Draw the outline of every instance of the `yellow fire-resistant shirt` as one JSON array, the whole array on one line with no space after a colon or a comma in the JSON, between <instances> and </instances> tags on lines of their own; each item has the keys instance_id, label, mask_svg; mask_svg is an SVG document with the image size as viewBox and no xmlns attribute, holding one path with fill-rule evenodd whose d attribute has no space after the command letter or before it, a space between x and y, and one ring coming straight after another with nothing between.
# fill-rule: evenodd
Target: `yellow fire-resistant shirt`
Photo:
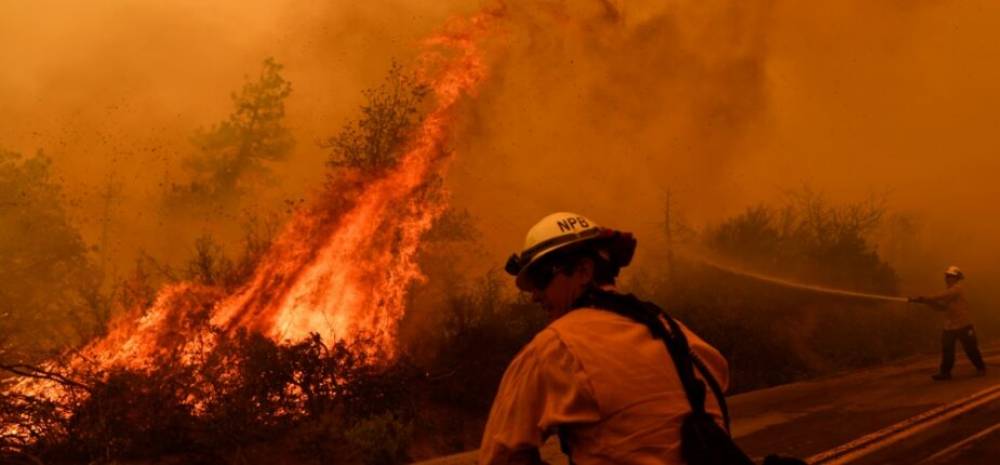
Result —
<instances>
[{"instance_id":1,"label":"yellow fire-resistant shirt","mask_svg":"<svg viewBox=\"0 0 1000 465\"><path fill-rule=\"evenodd\" d=\"M927 297L927 299L941 306L945 314L944 329L949 330L959 329L971 325L970 311L969 304L964 295L964 286L960 283L956 283L941 293L936 295Z\"/></svg>"},{"instance_id":2,"label":"yellow fire-resistant shirt","mask_svg":"<svg viewBox=\"0 0 1000 465\"><path fill-rule=\"evenodd\" d=\"M607 310L581 308L570 312L552 323L532 340L511 363L504 376L490 413L480 450L480 465L533 463L537 448L561 426L565 427L573 461L579 465L602 464L635 464L649 465L680 464L680 428L683 417L690 412L690 406L669 354L662 341L653 339L646 326ZM682 326L693 352L705 363L724 390L729 385L728 365L719 352ZM709 390L706 406L721 425L722 420L716 400Z\"/></svg>"}]
</instances>

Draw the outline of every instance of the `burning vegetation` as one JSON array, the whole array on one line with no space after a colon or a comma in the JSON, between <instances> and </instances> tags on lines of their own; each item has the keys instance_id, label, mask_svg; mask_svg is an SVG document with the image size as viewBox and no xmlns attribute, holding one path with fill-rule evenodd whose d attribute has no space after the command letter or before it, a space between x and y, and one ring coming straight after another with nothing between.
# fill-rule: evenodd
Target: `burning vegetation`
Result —
<instances>
[{"instance_id":1,"label":"burning vegetation","mask_svg":"<svg viewBox=\"0 0 1000 465\"><path fill-rule=\"evenodd\" d=\"M285 104L300 91L278 59L268 59L232 98L230 115L195 132L177 170L156 185L156 234L189 255L181 264L155 252L136 253L130 272L120 273L112 262L114 210L124 181L109 175L98 196L101 212L88 218L99 239L91 246L80 230L73 203L46 152L29 155L0 150L0 264L7 273L0 294L0 461L15 463L333 463L391 464L475 448L501 374L513 356L545 323L543 314L494 269L469 262L498 264L494 238L514 213L482 216L510 198L487 197L473 213L451 200L446 175L456 151L469 161L465 182L540 197L536 206L593 204L610 215L630 212L615 190L547 187L552 171L574 182L592 182L594 166L634 144L655 152L677 152L675 177L635 177L651 158L625 156L602 174L634 190L668 192L684 176L716 184L708 167L736 157L765 111L769 7L726 7L719 15L680 7L677 12L633 11L631 25L614 1L532 7L514 1L449 24L425 42L423 55L407 65L393 64L383 82L364 93L359 113L336 134L311 145L326 156L321 181L305 199L261 200L300 147ZM766 286L703 264L699 253L775 276L857 291L896 295L906 288L904 275L931 262L919 248L920 221L892 210L888 201L840 202L803 187L776 202L749 205L744 211L685 221L706 192L636 198L668 213L639 234L645 255L623 281L693 327L731 362L733 389L745 391L933 350L937 322L898 307ZM981 321L984 335L1000 328L996 319ZM522 221L532 216L527 206L515 211Z\"/></svg>"},{"instance_id":2,"label":"burning vegetation","mask_svg":"<svg viewBox=\"0 0 1000 465\"><path fill-rule=\"evenodd\" d=\"M130 309L107 328L107 332L78 349L38 365L15 363L3 366L17 377L3 394L3 439L0 450L12 457L67 461L135 459L185 451L211 453L236 450L306 423L359 445L362 456L392 463L406 452L366 442L365 432L379 425L380 414L400 415L398 392L408 376L405 361L396 355L396 331L408 287L421 276L414 260L419 241L446 208L439 181L450 153L444 149L454 106L483 79L485 71L476 43L491 28L489 14L451 24L446 32L427 41L430 50L414 75L394 66L384 85L367 92L361 118L329 141L331 171L324 187L311 204L297 208L283 229L264 245L248 236L244 258L235 263L226 260L208 237L199 240L187 274L192 280L165 284L150 305ZM235 111L228 120L194 137L201 153L189 163L197 177L188 185L174 186L168 201L230 208L254 177L267 173L261 161L277 159L287 152L290 141L281 120L290 86L279 74L281 67L269 58L260 77L234 96ZM45 188L45 159L38 157L14 168L41 172L36 182ZM337 428L320 423L335 418Z\"/></svg>"}]
</instances>

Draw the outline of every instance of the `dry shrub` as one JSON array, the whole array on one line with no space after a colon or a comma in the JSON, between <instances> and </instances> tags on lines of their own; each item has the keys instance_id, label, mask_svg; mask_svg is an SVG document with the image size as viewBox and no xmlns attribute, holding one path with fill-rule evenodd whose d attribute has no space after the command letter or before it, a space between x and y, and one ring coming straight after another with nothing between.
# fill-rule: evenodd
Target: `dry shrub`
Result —
<instances>
[{"instance_id":1,"label":"dry shrub","mask_svg":"<svg viewBox=\"0 0 1000 465\"><path fill-rule=\"evenodd\" d=\"M191 407L183 403L193 377L189 370L170 367L147 372L114 370L101 382L94 383L88 398L72 407L64 440L53 444L48 451L38 451L44 454L71 461L75 458L104 461L119 459L139 459L184 450L191 442L192 430L196 422Z\"/></svg>"},{"instance_id":2,"label":"dry shrub","mask_svg":"<svg viewBox=\"0 0 1000 465\"><path fill-rule=\"evenodd\" d=\"M420 323L419 330L406 340L402 350L414 355L414 363L428 374L427 381L411 400L420 404L419 420L421 427L414 432L415 458L428 457L466 450L478 446L484 421L506 367L514 356L545 324L544 313L505 288L498 273L490 272L476 280L450 280L432 302L441 302L418 321L404 321L404 325Z\"/></svg>"},{"instance_id":3,"label":"dry shrub","mask_svg":"<svg viewBox=\"0 0 1000 465\"><path fill-rule=\"evenodd\" d=\"M362 458L363 463L367 465L390 465L402 463L408 459L407 451L413 432L413 424L391 413L384 413L363 419L346 431L345 436L350 445Z\"/></svg>"},{"instance_id":4,"label":"dry shrub","mask_svg":"<svg viewBox=\"0 0 1000 465\"><path fill-rule=\"evenodd\" d=\"M867 366L933 349L935 322L914 314L911 308L794 290L715 270L696 261L677 261L673 281L656 286L654 297L727 356L732 374L732 393L785 383L830 372ZM716 254L750 269L797 281L844 289L891 295L897 294L898 279L895 270L880 256L873 237L887 209L879 199L838 205L807 189L791 192L785 205L756 205L706 230L700 238L703 245Z\"/></svg>"},{"instance_id":5,"label":"dry shrub","mask_svg":"<svg viewBox=\"0 0 1000 465\"><path fill-rule=\"evenodd\" d=\"M278 344L258 334L243 332L229 334L217 333L218 343L207 353L197 358L168 357L149 370L116 369L87 375L80 388L87 393L60 405L7 394L0 401L0 413L7 424L25 424L33 427L28 437L3 437L0 447L5 459L22 460L29 456L41 458L47 463L82 463L150 459L180 454L192 461L232 462L238 456L240 462L249 463L244 451L284 436L297 436L292 449L302 453L304 463L334 455L354 463L365 457L368 437L392 438L394 457L401 457L409 441L408 425L415 410L407 401L419 377L405 360L375 363L381 355L373 351L367 340L326 345L317 334L296 344ZM319 442L326 442L325 455L306 457ZM345 435L352 430L353 440Z\"/></svg>"}]
</instances>

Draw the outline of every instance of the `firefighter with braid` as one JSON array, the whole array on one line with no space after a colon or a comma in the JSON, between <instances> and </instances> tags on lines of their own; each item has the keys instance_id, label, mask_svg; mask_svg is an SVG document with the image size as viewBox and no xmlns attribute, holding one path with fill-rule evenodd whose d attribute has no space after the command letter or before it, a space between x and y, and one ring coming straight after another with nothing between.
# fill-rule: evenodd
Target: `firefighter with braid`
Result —
<instances>
[{"instance_id":1,"label":"firefighter with braid","mask_svg":"<svg viewBox=\"0 0 1000 465\"><path fill-rule=\"evenodd\" d=\"M481 465L543 463L539 450L548 437L556 435L573 464L685 464L681 449L681 429L693 411L689 385L711 386L701 390L701 416L714 428L728 428L722 392L729 382L727 362L717 350L665 314L641 312L659 307L616 291L615 285L619 270L629 264L637 243L631 234L602 227L585 217L574 213L556 213L545 217L528 231L524 247L507 262L506 271L515 277L516 285L546 310L550 323L525 346L507 368L493 403L480 447ZM665 340L677 341L679 332L687 355L678 355ZM659 321L629 317L630 308ZM669 331L654 332L654 323L665 329L670 322ZM686 372L678 360L689 360Z\"/></svg>"},{"instance_id":2,"label":"firefighter with braid","mask_svg":"<svg viewBox=\"0 0 1000 465\"><path fill-rule=\"evenodd\" d=\"M956 340L960 341L968 358L976 368L978 376L986 375L986 367L978 347L976 333L970 318L969 304L965 297L963 282L965 275L957 266L949 266L945 272L946 290L936 295L915 297L909 298L910 302L925 304L933 309L944 313L944 326L941 339L942 349L942 356L939 372L931 377L937 381L943 381L951 379L951 372L954 364Z\"/></svg>"}]
</instances>

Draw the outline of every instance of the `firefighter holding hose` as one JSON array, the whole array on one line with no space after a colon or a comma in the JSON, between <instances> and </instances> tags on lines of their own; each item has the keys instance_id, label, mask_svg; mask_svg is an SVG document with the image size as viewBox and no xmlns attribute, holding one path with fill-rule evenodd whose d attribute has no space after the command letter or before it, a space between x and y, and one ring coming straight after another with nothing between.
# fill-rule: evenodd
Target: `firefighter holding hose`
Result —
<instances>
[{"instance_id":1,"label":"firefighter holding hose","mask_svg":"<svg viewBox=\"0 0 1000 465\"><path fill-rule=\"evenodd\" d=\"M721 431L724 424L724 399L718 398L729 382L727 363L720 353L688 329L671 320L671 331L665 332L664 316L655 305L615 291L615 282L621 268L629 264L637 243L631 234L600 227L582 215L560 212L546 217L529 230L523 250L509 259L505 270L516 278L516 284L546 310L550 324L533 338L508 366L491 409L480 449L480 464L543 463L538 450L550 435L558 435L564 452L574 464L686 464L681 445L682 425L693 410L685 387L701 385L701 418ZM678 355L665 340L680 344L676 334L683 333L683 354Z\"/></svg>"},{"instance_id":2,"label":"firefighter holding hose","mask_svg":"<svg viewBox=\"0 0 1000 465\"><path fill-rule=\"evenodd\" d=\"M951 372L954 364L956 340L960 341L967 356L977 370L977 375L984 376L986 372L986 367L978 347L975 330L970 318L969 305L965 297L963 284L964 274L957 266L949 266L945 272L946 290L941 293L931 296L910 297L909 301L926 305L937 311L943 312L945 319L941 338L942 350L942 356L939 372L931 377L937 381L951 380Z\"/></svg>"}]
</instances>

